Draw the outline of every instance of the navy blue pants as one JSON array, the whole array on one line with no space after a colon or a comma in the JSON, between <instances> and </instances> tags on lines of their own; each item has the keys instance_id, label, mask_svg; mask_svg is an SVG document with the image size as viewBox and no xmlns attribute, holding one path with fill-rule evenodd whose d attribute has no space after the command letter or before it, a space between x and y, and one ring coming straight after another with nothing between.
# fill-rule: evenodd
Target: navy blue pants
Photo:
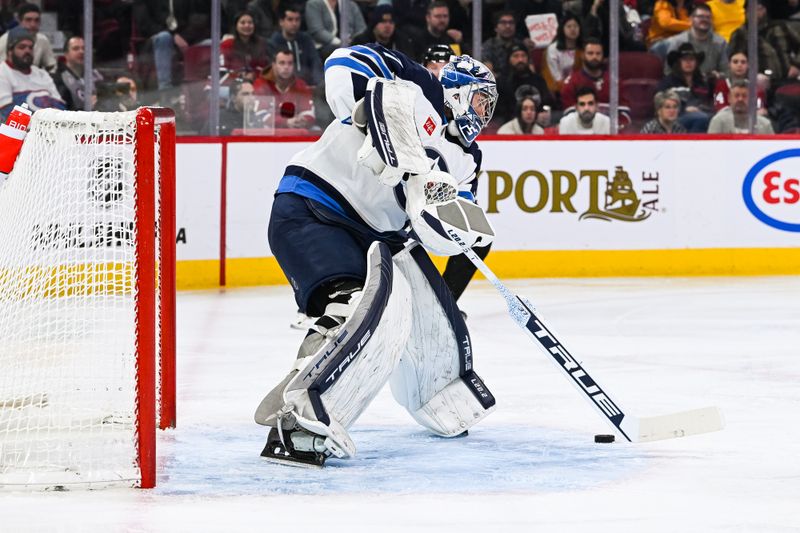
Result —
<instances>
[{"instance_id":1,"label":"navy blue pants","mask_svg":"<svg viewBox=\"0 0 800 533\"><path fill-rule=\"evenodd\" d=\"M374 240L384 240L395 253L401 248L406 236L399 233L388 240L384 234L377 234L365 225L350 220L318 202L292 193L282 193L275 197L271 213L268 230L269 245L280 266L293 288L299 310L306 313L314 291L326 283L340 279L354 279L363 282L366 276L366 253Z\"/></svg>"}]
</instances>

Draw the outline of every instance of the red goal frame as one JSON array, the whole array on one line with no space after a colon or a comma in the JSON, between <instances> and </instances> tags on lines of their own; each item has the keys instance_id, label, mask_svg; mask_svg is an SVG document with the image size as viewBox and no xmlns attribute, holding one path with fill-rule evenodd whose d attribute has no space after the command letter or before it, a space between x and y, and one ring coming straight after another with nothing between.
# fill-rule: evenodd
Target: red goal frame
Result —
<instances>
[{"instance_id":1,"label":"red goal frame","mask_svg":"<svg viewBox=\"0 0 800 533\"><path fill-rule=\"evenodd\" d=\"M156 483L156 402L159 397L158 428L163 429L176 426L175 303L176 234L175 211L175 118L172 109L147 107L137 112L135 141L136 145L136 197L135 201L137 242L135 317L137 322L136 336L137 384L136 394L138 407L136 424L138 461L141 472L140 488L153 488ZM156 333L157 316L160 301L160 336ZM156 137L159 141L158 173L156 173ZM156 189L160 196L158 204L161 208L156 212ZM156 237L156 221L160 229L158 243ZM160 383L160 395L157 394L157 379ZM160 374L157 370L157 356L160 364ZM156 262L156 245L160 262Z\"/></svg>"}]
</instances>

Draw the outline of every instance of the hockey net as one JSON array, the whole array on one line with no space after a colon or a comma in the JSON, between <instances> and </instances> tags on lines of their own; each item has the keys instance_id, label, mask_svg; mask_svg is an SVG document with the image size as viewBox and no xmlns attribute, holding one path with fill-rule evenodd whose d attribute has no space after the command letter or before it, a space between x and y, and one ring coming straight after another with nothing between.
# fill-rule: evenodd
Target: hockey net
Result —
<instances>
[{"instance_id":1,"label":"hockey net","mask_svg":"<svg viewBox=\"0 0 800 533\"><path fill-rule=\"evenodd\" d=\"M174 243L174 118L168 109L143 108L129 113L93 113L46 110L36 112L14 170L0 189L0 488L122 485L152 487L155 483L155 428L174 426Z\"/></svg>"}]
</instances>

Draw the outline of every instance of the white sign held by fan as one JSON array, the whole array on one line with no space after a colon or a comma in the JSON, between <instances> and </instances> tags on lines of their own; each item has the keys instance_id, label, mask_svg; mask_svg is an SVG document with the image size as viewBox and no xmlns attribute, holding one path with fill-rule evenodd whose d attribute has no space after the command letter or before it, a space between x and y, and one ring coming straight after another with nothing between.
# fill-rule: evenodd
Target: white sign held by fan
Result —
<instances>
[{"instance_id":1,"label":"white sign held by fan","mask_svg":"<svg viewBox=\"0 0 800 533\"><path fill-rule=\"evenodd\" d=\"M556 36L558 25L558 21L556 15L552 13L546 14L530 15L525 18L525 23L529 33L530 38L536 48L545 48L551 43Z\"/></svg>"}]
</instances>

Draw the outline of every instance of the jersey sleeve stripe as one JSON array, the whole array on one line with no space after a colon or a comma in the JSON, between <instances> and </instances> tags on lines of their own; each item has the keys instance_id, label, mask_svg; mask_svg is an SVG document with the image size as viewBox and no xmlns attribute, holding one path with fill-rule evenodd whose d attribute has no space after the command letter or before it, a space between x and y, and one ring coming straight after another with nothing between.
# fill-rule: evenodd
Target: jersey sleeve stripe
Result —
<instances>
[{"instance_id":1,"label":"jersey sleeve stripe","mask_svg":"<svg viewBox=\"0 0 800 533\"><path fill-rule=\"evenodd\" d=\"M340 58L330 58L326 61L325 66L326 72L329 68L338 67L343 67L360 74L368 78L376 77L376 74L371 69L349 57L344 57Z\"/></svg>"},{"instance_id":2,"label":"jersey sleeve stripe","mask_svg":"<svg viewBox=\"0 0 800 533\"><path fill-rule=\"evenodd\" d=\"M379 66L375 64L375 61L371 58L359 53L355 52L351 52L352 59L356 60L372 70L376 76L382 78L386 78L385 72L381 70Z\"/></svg>"},{"instance_id":3,"label":"jersey sleeve stripe","mask_svg":"<svg viewBox=\"0 0 800 533\"><path fill-rule=\"evenodd\" d=\"M384 55L388 58L393 60L398 64L400 68L403 68L404 66L402 62L395 56L392 54L388 53L384 53Z\"/></svg>"},{"instance_id":4,"label":"jersey sleeve stripe","mask_svg":"<svg viewBox=\"0 0 800 533\"><path fill-rule=\"evenodd\" d=\"M355 50L369 57L380 69L383 73L383 76L389 79L395 79L392 73L386 64L384 60L378 53L371 49L365 46L357 45L350 48Z\"/></svg>"}]
</instances>

